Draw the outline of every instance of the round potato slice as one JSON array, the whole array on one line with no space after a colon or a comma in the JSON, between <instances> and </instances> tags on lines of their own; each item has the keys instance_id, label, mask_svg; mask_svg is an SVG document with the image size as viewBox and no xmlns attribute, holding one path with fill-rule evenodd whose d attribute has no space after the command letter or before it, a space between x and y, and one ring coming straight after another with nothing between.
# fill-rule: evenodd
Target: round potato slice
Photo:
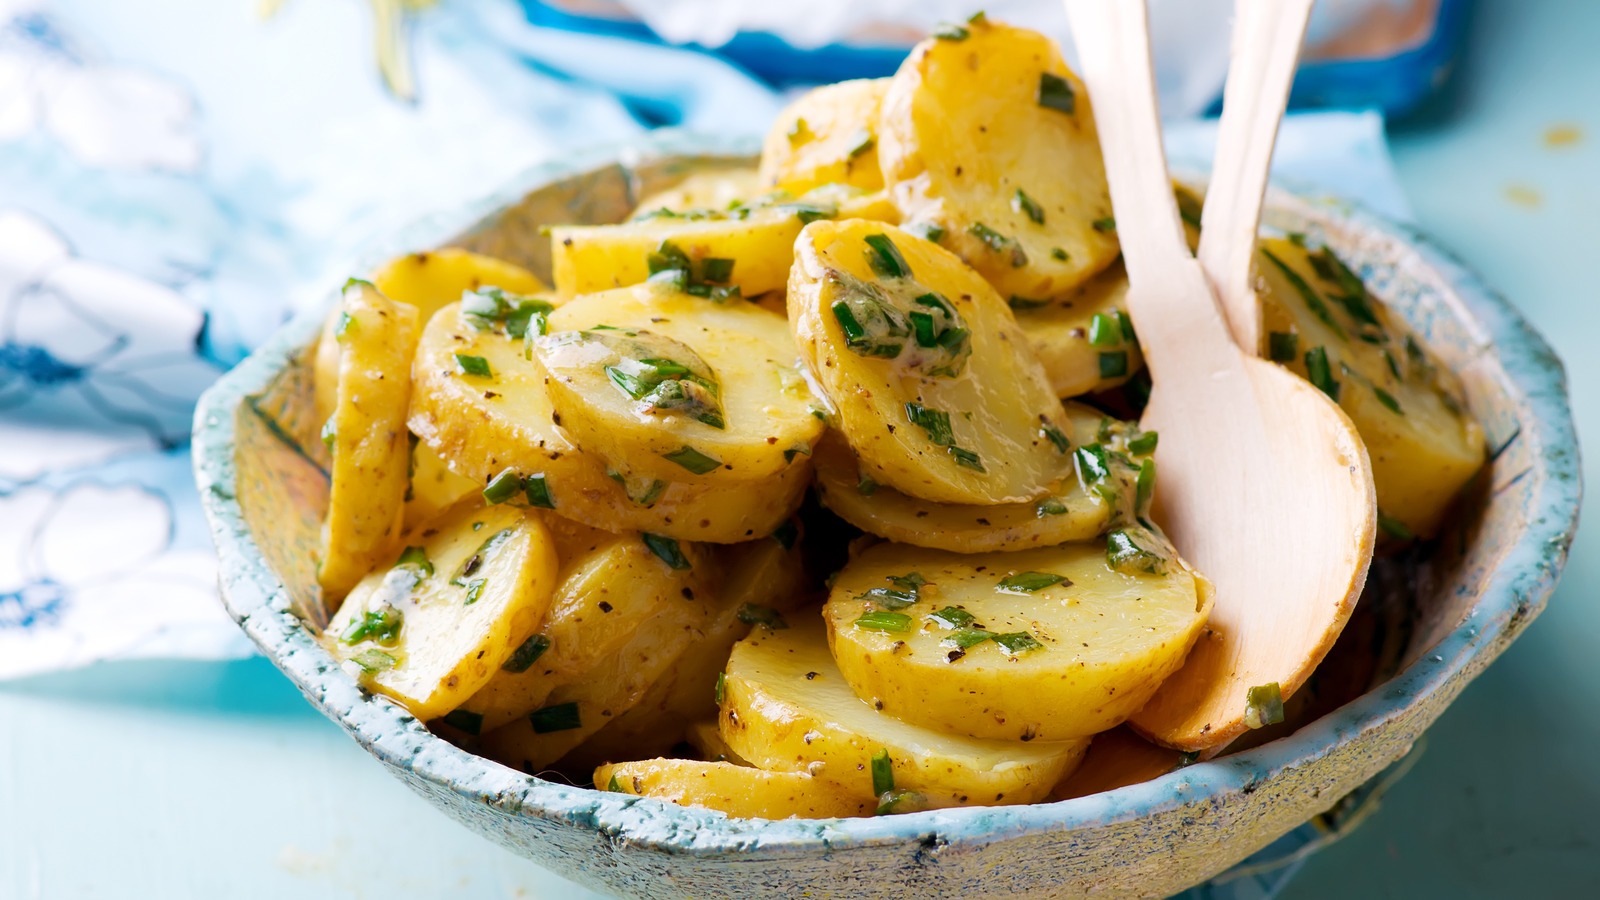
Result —
<instances>
[{"instance_id":1,"label":"round potato slice","mask_svg":"<svg viewBox=\"0 0 1600 900\"><path fill-rule=\"evenodd\" d=\"M962 555L891 544L872 546L847 564L837 577L824 612L837 665L855 693L895 717L933 729L991 739L1061 741L1098 733L1119 724L1141 708L1166 677L1180 666L1210 613L1210 591L1181 564L1168 565L1164 575L1120 571L1110 566L1106 541L1096 541L1002 554Z\"/></svg>"},{"instance_id":2,"label":"round potato slice","mask_svg":"<svg viewBox=\"0 0 1600 900\"><path fill-rule=\"evenodd\" d=\"M812 89L788 106L778 117L766 138L762 150L759 180L766 190L783 189L798 194L828 183L847 183L872 192L883 188L876 145L876 130L880 106L891 79L883 78L844 81Z\"/></svg>"},{"instance_id":3,"label":"round potato slice","mask_svg":"<svg viewBox=\"0 0 1600 900\"><path fill-rule=\"evenodd\" d=\"M948 251L890 225L858 221L811 223L799 237L788 295L790 322L805 361L836 409L836 423L872 479L916 497L948 503L992 504L1036 500L1069 471L1063 410L1008 306L980 276Z\"/></svg>"},{"instance_id":4,"label":"round potato slice","mask_svg":"<svg viewBox=\"0 0 1600 900\"><path fill-rule=\"evenodd\" d=\"M373 572L363 579L330 622L326 634L332 653L359 672L363 684L402 703L420 720L446 715L487 683L519 646L540 628L556 585L557 561L553 540L536 512L468 503L455 508L405 537L410 543L392 567Z\"/></svg>"},{"instance_id":5,"label":"round potato slice","mask_svg":"<svg viewBox=\"0 0 1600 900\"><path fill-rule=\"evenodd\" d=\"M404 514L405 530L409 531L460 501L481 491L478 483L452 471L444 461L428 447L411 437L410 481L405 500Z\"/></svg>"},{"instance_id":6,"label":"round potato slice","mask_svg":"<svg viewBox=\"0 0 1600 900\"><path fill-rule=\"evenodd\" d=\"M878 803L852 796L840 786L801 773L764 771L727 762L706 762L677 759L657 759L600 766L594 772L595 785L605 790L655 798L685 806L712 809L734 817L772 819L797 818L836 818L872 815Z\"/></svg>"},{"instance_id":7,"label":"round potato slice","mask_svg":"<svg viewBox=\"0 0 1600 900\"><path fill-rule=\"evenodd\" d=\"M410 361L418 339L417 309L388 299L366 282L352 280L344 289L335 332L340 349L335 408L323 430L323 443L331 453L329 506L323 529L323 552L317 576L327 598L339 599L371 570L394 552L401 530L407 484L409 438L404 424L411 395Z\"/></svg>"},{"instance_id":8,"label":"round potato slice","mask_svg":"<svg viewBox=\"0 0 1600 900\"><path fill-rule=\"evenodd\" d=\"M941 242L977 268L1006 297L1040 301L1067 293L1110 264L1119 252L1109 193L1088 93L1062 60L1056 42L1035 32L981 19L963 27L968 35L960 40L927 39L916 47L898 70L884 98L879 124L880 163L887 188L906 222L942 230Z\"/></svg>"},{"instance_id":9,"label":"round potato slice","mask_svg":"<svg viewBox=\"0 0 1600 900\"><path fill-rule=\"evenodd\" d=\"M809 467L794 464L770 480L722 485L634 479L613 478L602 461L582 451L553 420L554 410L537 366L525 357L525 342L466 323L455 308L446 307L427 324L412 368L415 385L409 425L414 434L458 473L484 486L500 485L510 499L546 506L565 516L607 531L645 531L678 539L733 543L770 534L797 508L809 479Z\"/></svg>"},{"instance_id":10,"label":"round potato slice","mask_svg":"<svg viewBox=\"0 0 1600 900\"><path fill-rule=\"evenodd\" d=\"M1122 384L1143 367L1143 359L1125 309L1128 284L1125 269L1119 262L1061 298L1035 303L1013 303L1018 324L1023 329L1057 396L1063 398L1108 390Z\"/></svg>"},{"instance_id":11,"label":"round potato slice","mask_svg":"<svg viewBox=\"0 0 1600 900\"><path fill-rule=\"evenodd\" d=\"M694 211L723 211L763 194L767 189L761 188L757 168L737 168L694 172L672 187L647 196L640 200L629 219L646 218L663 210L675 213Z\"/></svg>"},{"instance_id":12,"label":"round potato slice","mask_svg":"<svg viewBox=\"0 0 1600 900\"><path fill-rule=\"evenodd\" d=\"M875 710L853 693L832 659L822 621L813 614L792 616L790 627L780 630L759 629L735 646L726 670L720 730L727 744L740 757L768 770L802 772L844 784L853 794L868 799L892 790L915 791L931 806L1018 804L1038 801L1077 763L1088 747L1088 740L1025 743L960 737L915 725Z\"/></svg>"}]
</instances>

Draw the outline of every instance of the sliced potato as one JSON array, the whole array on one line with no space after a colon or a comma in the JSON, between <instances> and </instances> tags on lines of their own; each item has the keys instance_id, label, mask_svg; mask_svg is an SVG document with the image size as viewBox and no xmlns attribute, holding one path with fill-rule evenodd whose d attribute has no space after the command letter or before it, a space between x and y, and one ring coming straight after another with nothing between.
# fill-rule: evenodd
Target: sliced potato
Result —
<instances>
[{"instance_id":1,"label":"sliced potato","mask_svg":"<svg viewBox=\"0 0 1600 900\"><path fill-rule=\"evenodd\" d=\"M678 481L623 484L609 476L603 461L582 452L553 421L554 411L537 366L525 358L524 343L464 323L456 308L448 307L430 320L418 348L413 370L415 386L409 426L419 439L460 474L485 486L498 477L523 478L537 502L548 502L559 514L608 531L644 531L681 539L731 543L768 535L794 511L803 496L810 470L794 465L767 482L693 485ZM463 371L461 357L482 361L490 375L482 376Z\"/></svg>"},{"instance_id":2,"label":"sliced potato","mask_svg":"<svg viewBox=\"0 0 1600 900\"><path fill-rule=\"evenodd\" d=\"M550 290L539 278L520 266L491 257L458 248L443 248L399 256L380 267L373 275L373 284L391 299L417 306L423 324L445 305L461 300L463 293L493 286L517 295L544 295Z\"/></svg>"},{"instance_id":3,"label":"sliced potato","mask_svg":"<svg viewBox=\"0 0 1600 900\"><path fill-rule=\"evenodd\" d=\"M879 222L812 222L799 237L788 296L791 324L805 361L836 409L836 424L873 480L917 497L948 503L990 504L1027 501L1041 497L1070 470L1064 436L1067 425L1061 406L1008 306L981 277L952 254L923 239Z\"/></svg>"},{"instance_id":4,"label":"sliced potato","mask_svg":"<svg viewBox=\"0 0 1600 900\"><path fill-rule=\"evenodd\" d=\"M1486 450L1482 428L1460 404L1450 373L1432 357L1329 248L1312 249L1288 239L1263 239L1257 263L1269 355L1331 394L1356 425L1371 458L1381 530L1391 540L1436 536L1451 502L1485 462Z\"/></svg>"},{"instance_id":5,"label":"sliced potato","mask_svg":"<svg viewBox=\"0 0 1600 900\"><path fill-rule=\"evenodd\" d=\"M687 729L686 740L700 755L703 760L714 762L727 762L742 766L750 766L750 762L737 755L721 736L717 720L711 719L694 722Z\"/></svg>"},{"instance_id":6,"label":"sliced potato","mask_svg":"<svg viewBox=\"0 0 1600 900\"><path fill-rule=\"evenodd\" d=\"M798 818L833 818L872 815L878 803L852 796L840 786L799 773L770 772L723 762L706 762L676 759L658 759L601 766L593 773L596 786L637 796L653 797L680 805L712 809L734 817L771 819Z\"/></svg>"},{"instance_id":7,"label":"sliced potato","mask_svg":"<svg viewBox=\"0 0 1600 900\"><path fill-rule=\"evenodd\" d=\"M686 725L698 719L711 719L717 714L716 685L735 642L748 635L753 622L769 615L769 610L781 616L796 607L804 587L805 573L798 548L770 539L715 549L712 565L719 570L721 584L717 589L717 611L702 639L686 645L665 673L632 708L616 717L554 765L559 771L588 774L600 763L664 755L686 737Z\"/></svg>"},{"instance_id":8,"label":"sliced potato","mask_svg":"<svg viewBox=\"0 0 1600 900\"><path fill-rule=\"evenodd\" d=\"M873 709L854 694L831 657L822 621L813 612L791 617L791 628L774 631L759 629L734 647L726 672L720 729L723 738L737 755L766 770L802 772L844 784L856 797L875 798L888 789L917 791L930 806L1017 804L1038 801L1081 759L1089 741L1027 743L959 737L914 725ZM891 778L874 773L874 757L886 752Z\"/></svg>"},{"instance_id":9,"label":"sliced potato","mask_svg":"<svg viewBox=\"0 0 1600 900\"><path fill-rule=\"evenodd\" d=\"M417 441L413 436L410 461L410 482L405 501L404 514L405 530L409 531L465 498L481 491L478 483L452 471L444 461L427 446Z\"/></svg>"},{"instance_id":10,"label":"sliced potato","mask_svg":"<svg viewBox=\"0 0 1600 900\"><path fill-rule=\"evenodd\" d=\"M405 424L411 394L410 361L418 341L417 309L388 299L367 283L352 280L343 292L336 334L341 348L336 405L323 431L323 441L331 451L329 506L323 529L323 552L317 575L327 598L339 599L371 570L394 554L401 533L410 443Z\"/></svg>"},{"instance_id":11,"label":"sliced potato","mask_svg":"<svg viewBox=\"0 0 1600 900\"><path fill-rule=\"evenodd\" d=\"M1154 451L1154 443L1141 444L1136 452L1128 449L1128 437L1139 434L1136 424L1112 420L1082 404L1068 403L1064 406L1072 427L1068 433L1074 448L1099 443L1116 452L1107 456L1107 478L1095 482L1072 474L1053 484L1046 497L1036 501L991 505L945 504L913 497L864 478L851 450L833 434L824 439L814 455L817 493L822 502L843 519L870 533L896 542L962 553L1011 551L1095 538L1137 514L1139 465ZM1118 454L1127 454L1126 465Z\"/></svg>"},{"instance_id":12,"label":"sliced potato","mask_svg":"<svg viewBox=\"0 0 1600 900\"><path fill-rule=\"evenodd\" d=\"M567 297L642 283L657 271L676 269L685 273L682 280L701 291L726 293L729 287L737 287L746 298L785 287L796 236L807 222L822 218L845 217L896 221L899 213L883 194L866 194L842 184L812 190L796 199L784 194L762 198L740 209L675 215L660 215L620 224L589 226L559 226L552 228L553 275L558 292Z\"/></svg>"},{"instance_id":13,"label":"sliced potato","mask_svg":"<svg viewBox=\"0 0 1600 900\"><path fill-rule=\"evenodd\" d=\"M491 731L543 707L557 688L579 681L604 661L620 655L647 622L664 610L700 610L690 602L711 592L706 583L711 571L705 553L694 544L675 544L671 549L682 554L681 568L673 568L636 534L610 536L589 550L562 558L559 580L546 622L481 688L461 705L465 710L481 718L481 732ZM554 542L568 551L584 545L568 529L556 524Z\"/></svg>"},{"instance_id":14,"label":"sliced potato","mask_svg":"<svg viewBox=\"0 0 1600 900\"><path fill-rule=\"evenodd\" d=\"M1108 390L1123 383L1143 367L1143 359L1125 311L1128 282L1125 270L1119 263L1100 273L1069 294L1037 304L1014 304L1017 322L1027 336L1057 396L1064 398Z\"/></svg>"},{"instance_id":15,"label":"sliced potato","mask_svg":"<svg viewBox=\"0 0 1600 900\"><path fill-rule=\"evenodd\" d=\"M536 512L468 503L454 508L406 537L411 543L393 566L375 571L362 580L330 622L326 634L333 654L361 671L363 684L404 704L418 719L427 720L448 714L487 683L519 646L540 628L556 585L557 559L552 538Z\"/></svg>"},{"instance_id":16,"label":"sliced potato","mask_svg":"<svg viewBox=\"0 0 1600 900\"><path fill-rule=\"evenodd\" d=\"M545 384L562 428L585 452L598 456L623 476L699 483L771 479L791 466L808 466L812 447L826 427L816 413L822 408L798 368L798 354L784 318L736 297L715 303L651 283L580 297L550 315L549 334L537 339L532 358L547 376Z\"/></svg>"},{"instance_id":17,"label":"sliced potato","mask_svg":"<svg viewBox=\"0 0 1600 900\"><path fill-rule=\"evenodd\" d=\"M672 187L647 196L640 200L630 219L646 218L661 210L678 213L693 211L723 211L753 199L766 192L761 186L757 168L736 168L694 172Z\"/></svg>"},{"instance_id":18,"label":"sliced potato","mask_svg":"<svg viewBox=\"0 0 1600 900\"><path fill-rule=\"evenodd\" d=\"M758 180L767 190L782 189L798 194L828 183L847 183L872 192L884 188L878 160L876 134L880 106L891 79L881 78L844 81L819 87L802 95L781 113L764 141Z\"/></svg>"},{"instance_id":19,"label":"sliced potato","mask_svg":"<svg viewBox=\"0 0 1600 900\"><path fill-rule=\"evenodd\" d=\"M1062 60L1055 42L1035 32L985 20L965 26L969 36L959 42L929 38L916 47L898 70L884 98L879 125L880 162L887 187L905 222L943 229L941 243L976 267L1007 298L1043 300L1064 295L1110 264L1119 252L1109 193L1088 93Z\"/></svg>"},{"instance_id":20,"label":"sliced potato","mask_svg":"<svg viewBox=\"0 0 1600 900\"><path fill-rule=\"evenodd\" d=\"M855 693L895 717L933 729L985 738L1060 741L1091 735L1119 724L1139 709L1167 676L1180 666L1210 613L1210 591L1180 563L1167 565L1165 575L1113 570L1104 540L1001 554L964 555L884 543L861 552L839 572L824 610L830 639L840 669Z\"/></svg>"}]
</instances>

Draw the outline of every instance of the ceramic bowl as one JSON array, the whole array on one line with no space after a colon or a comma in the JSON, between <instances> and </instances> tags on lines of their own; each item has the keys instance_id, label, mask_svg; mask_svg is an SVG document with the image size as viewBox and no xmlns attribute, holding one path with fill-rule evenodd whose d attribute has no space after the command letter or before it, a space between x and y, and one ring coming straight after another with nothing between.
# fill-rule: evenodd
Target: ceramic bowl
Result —
<instances>
[{"instance_id":1,"label":"ceramic bowl","mask_svg":"<svg viewBox=\"0 0 1600 900\"><path fill-rule=\"evenodd\" d=\"M322 621L312 563L328 482L317 460L310 396L310 349L325 310L307 310L206 393L198 408L194 443L197 478L221 560L222 597L243 629L309 699L410 787L468 827L565 877L619 895L655 898L796 898L1162 896L1206 880L1323 812L1403 755L1475 675L1499 655L1543 607L1566 558L1580 495L1576 441L1560 363L1524 319L1462 266L1417 232L1354 209L1280 193L1269 200L1268 223L1333 245L1462 378L1468 403L1489 436L1493 460L1465 502L1459 524L1408 572L1410 621L1391 678L1288 736L1139 784L1077 799L1020 807L968 808L849 820L735 820L717 813L545 781L465 752L430 733L401 707L362 691L317 643L313 631ZM616 222L643 196L696 169L748 164L752 147L659 134L626 149L585 153L533 170L498 198L401 235L384 252L460 246L511 260L548 275L549 251L539 226L556 222ZM363 271L386 252L351 267Z\"/></svg>"}]
</instances>

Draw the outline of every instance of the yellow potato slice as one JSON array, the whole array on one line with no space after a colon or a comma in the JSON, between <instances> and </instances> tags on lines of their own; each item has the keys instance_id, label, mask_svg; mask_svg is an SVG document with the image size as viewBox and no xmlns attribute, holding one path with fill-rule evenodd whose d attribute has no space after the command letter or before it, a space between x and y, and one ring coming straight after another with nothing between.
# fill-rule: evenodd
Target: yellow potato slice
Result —
<instances>
[{"instance_id":1,"label":"yellow potato slice","mask_svg":"<svg viewBox=\"0 0 1600 900\"><path fill-rule=\"evenodd\" d=\"M597 456L626 477L698 482L768 480L794 465L805 466L826 425L816 413L822 408L799 370L795 346L785 319L737 297L717 303L649 283L578 298L550 315L549 334L537 339L532 358L546 376L545 384L562 429L587 453Z\"/></svg>"},{"instance_id":2,"label":"yellow potato slice","mask_svg":"<svg viewBox=\"0 0 1600 900\"><path fill-rule=\"evenodd\" d=\"M839 818L871 815L878 804L849 795L842 787L801 773L763 771L730 763L672 759L658 759L601 766L593 773L596 787L633 795L652 797L685 806L712 809L734 817L770 819L801 818Z\"/></svg>"},{"instance_id":3,"label":"yellow potato slice","mask_svg":"<svg viewBox=\"0 0 1600 900\"><path fill-rule=\"evenodd\" d=\"M786 194L768 195L736 210L690 212L683 215L659 215L614 225L552 227L553 278L558 292L567 297L642 283L658 271L682 271L685 285L720 296L736 286L745 298L785 287L796 236L808 221L838 217L898 221L898 212L883 194L867 194L847 185L830 185L794 198Z\"/></svg>"},{"instance_id":4,"label":"yellow potato slice","mask_svg":"<svg viewBox=\"0 0 1600 900\"><path fill-rule=\"evenodd\" d=\"M723 211L765 193L766 189L760 187L758 170L754 167L694 172L672 187L647 196L641 199L629 219L645 218L661 210L682 213L694 210L707 211Z\"/></svg>"},{"instance_id":5,"label":"yellow potato slice","mask_svg":"<svg viewBox=\"0 0 1600 900\"><path fill-rule=\"evenodd\" d=\"M405 537L410 544L392 567L373 572L363 579L330 622L326 634L332 653L359 672L363 685L397 700L421 721L446 715L486 684L518 647L540 628L556 584L557 560L553 540L536 512L468 503L457 507Z\"/></svg>"},{"instance_id":6,"label":"yellow potato slice","mask_svg":"<svg viewBox=\"0 0 1600 900\"><path fill-rule=\"evenodd\" d=\"M748 635L753 622L770 617L770 611L782 616L798 605L806 577L797 545L786 547L775 538L715 549L712 566L718 570L717 610L702 639L686 645L661 678L652 685L632 708L622 713L554 765L559 771L587 774L601 763L651 757L667 753L686 737L686 725L698 719L710 719L717 714L716 687L734 643Z\"/></svg>"},{"instance_id":7,"label":"yellow potato slice","mask_svg":"<svg viewBox=\"0 0 1600 900\"><path fill-rule=\"evenodd\" d=\"M1482 428L1461 406L1449 372L1432 357L1329 248L1307 248L1289 239L1263 239L1257 262L1269 356L1330 393L1355 424L1371 458L1381 531L1391 542L1437 535L1452 501L1483 464L1487 453Z\"/></svg>"},{"instance_id":8,"label":"yellow potato slice","mask_svg":"<svg viewBox=\"0 0 1600 900\"><path fill-rule=\"evenodd\" d=\"M1127 275L1120 262L1098 274L1072 292L1059 298L1036 303L1013 303L1017 321L1039 359L1057 396L1063 398L1108 390L1124 383L1143 367L1143 359L1126 314Z\"/></svg>"},{"instance_id":9,"label":"yellow potato slice","mask_svg":"<svg viewBox=\"0 0 1600 900\"><path fill-rule=\"evenodd\" d=\"M879 126L880 163L888 189L905 222L942 229L941 243L975 266L1007 299L1042 300L1064 295L1110 264L1120 252L1089 94L1062 60L1056 42L1035 32L981 19L965 27L969 36L961 40L927 39L916 47L897 72L884 99Z\"/></svg>"},{"instance_id":10,"label":"yellow potato slice","mask_svg":"<svg viewBox=\"0 0 1600 900\"><path fill-rule=\"evenodd\" d=\"M894 717L932 729L984 738L1059 741L1091 735L1119 724L1143 706L1163 680L1180 666L1210 613L1210 591L1173 556L1162 575L1112 569L1105 541L1096 541L1001 554L962 555L890 544L878 544L855 557L839 572L824 610L835 658L854 692Z\"/></svg>"},{"instance_id":11,"label":"yellow potato slice","mask_svg":"<svg viewBox=\"0 0 1600 900\"><path fill-rule=\"evenodd\" d=\"M607 659L616 659L653 617L664 611L690 610L693 598L710 594L705 582L711 573L704 550L692 544L676 544L661 547L667 555L682 554L677 567L663 559L636 533L584 540L551 518L556 545L565 551L548 617L536 635L525 636L524 642L461 707L482 723L476 733L492 731L545 706L556 688L579 681Z\"/></svg>"},{"instance_id":12,"label":"yellow potato slice","mask_svg":"<svg viewBox=\"0 0 1600 900\"><path fill-rule=\"evenodd\" d=\"M766 190L783 189L798 194L829 183L847 183L869 191L881 190L884 186L877 153L876 132L880 106L890 78L850 80L822 86L805 93L780 113L764 142L758 179Z\"/></svg>"},{"instance_id":13,"label":"yellow potato slice","mask_svg":"<svg viewBox=\"0 0 1600 900\"><path fill-rule=\"evenodd\" d=\"M336 333L340 347L336 405L323 430L324 445L331 453L329 506L323 528L323 551L317 575L326 597L337 600L396 550L402 526L409 448L405 422L411 395L410 361L418 340L417 309L387 299L368 283L352 280L343 291Z\"/></svg>"},{"instance_id":14,"label":"yellow potato slice","mask_svg":"<svg viewBox=\"0 0 1600 900\"><path fill-rule=\"evenodd\" d=\"M833 434L823 440L814 456L818 496L826 506L851 524L891 541L963 553L1011 551L1095 538L1121 522L1130 522L1137 513L1139 472L1144 460L1154 452L1155 442L1148 438L1130 451L1127 440L1140 434L1135 423L1115 421L1082 404L1068 403L1064 406L1072 426L1069 432L1074 448L1098 443L1115 452L1107 455L1108 476L1098 481L1070 475L1052 485L1046 497L1032 502L990 505L946 504L913 497L864 478L851 450ZM1153 495L1153 467L1145 490Z\"/></svg>"},{"instance_id":15,"label":"yellow potato slice","mask_svg":"<svg viewBox=\"0 0 1600 900\"><path fill-rule=\"evenodd\" d=\"M717 720L712 719L694 722L688 727L686 741L695 748L703 760L714 762L727 762L742 766L750 766L750 762L737 755L721 736Z\"/></svg>"},{"instance_id":16,"label":"yellow potato slice","mask_svg":"<svg viewBox=\"0 0 1600 900\"><path fill-rule=\"evenodd\" d=\"M404 510L404 528L409 531L465 498L477 494L480 490L479 484L452 471L444 461L426 445L419 443L413 435L411 439L410 483L406 496Z\"/></svg>"},{"instance_id":17,"label":"yellow potato slice","mask_svg":"<svg viewBox=\"0 0 1600 900\"><path fill-rule=\"evenodd\" d=\"M916 791L931 806L1018 804L1038 801L1082 758L1089 741L1023 742L965 738L914 725L873 709L853 693L832 659L822 621L812 612L791 617L790 628L775 631L760 629L734 647L726 672L720 730L729 747L739 756L766 770L802 772L843 784L856 796L872 799L889 790Z\"/></svg>"},{"instance_id":18,"label":"yellow potato slice","mask_svg":"<svg viewBox=\"0 0 1600 900\"><path fill-rule=\"evenodd\" d=\"M836 409L836 423L872 479L910 495L947 503L993 504L1037 499L1070 470L1064 436L1067 425L1061 406L1008 306L977 273L937 245L880 222L812 222L800 236L788 294L790 320L804 360Z\"/></svg>"},{"instance_id":19,"label":"yellow potato slice","mask_svg":"<svg viewBox=\"0 0 1600 900\"><path fill-rule=\"evenodd\" d=\"M547 503L561 515L609 531L645 531L679 539L733 543L771 534L798 506L809 479L809 469L798 464L767 481L700 485L644 479L625 485L609 475L603 461L579 449L553 421L554 410L537 366L526 358L524 343L490 330L480 331L463 321L455 307L447 307L427 323L412 367L415 385L409 429L456 472L485 486L499 478L522 479L529 502ZM481 360L489 375L475 375L463 370L460 357Z\"/></svg>"}]
</instances>

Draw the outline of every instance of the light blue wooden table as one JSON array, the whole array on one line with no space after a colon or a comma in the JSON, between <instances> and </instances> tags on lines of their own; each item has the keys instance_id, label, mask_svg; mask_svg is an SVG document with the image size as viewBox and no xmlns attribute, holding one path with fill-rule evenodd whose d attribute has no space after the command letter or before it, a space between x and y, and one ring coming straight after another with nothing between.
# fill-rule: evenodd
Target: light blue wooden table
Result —
<instances>
[{"instance_id":1,"label":"light blue wooden table","mask_svg":"<svg viewBox=\"0 0 1600 900\"><path fill-rule=\"evenodd\" d=\"M235 898L575 898L597 897L498 849L443 817L388 776L336 727L315 713L266 661L252 660L233 664L129 663L0 686L0 898L162 898L168 900ZM1431 730L1420 762L1355 834L1312 859L1286 894L1288 898L1594 896L1600 873L1600 527L1578 538L1567 575L1547 611ZM1565 359L1584 440L1600 448L1600 306L1594 274L1600 266L1600 2L1500 0L1478 5L1466 65L1449 96L1418 123L1392 134L1400 174L1422 225L1460 254L1527 313ZM1546 132L1562 125L1579 129L1578 142L1549 147Z\"/></svg>"}]
</instances>

